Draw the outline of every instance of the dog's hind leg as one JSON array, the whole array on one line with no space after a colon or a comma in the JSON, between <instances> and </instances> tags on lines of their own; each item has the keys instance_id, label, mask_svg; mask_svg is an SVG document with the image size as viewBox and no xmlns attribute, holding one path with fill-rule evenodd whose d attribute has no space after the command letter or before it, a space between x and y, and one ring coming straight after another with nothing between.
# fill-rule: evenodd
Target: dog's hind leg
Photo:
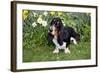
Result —
<instances>
[{"instance_id":1,"label":"dog's hind leg","mask_svg":"<svg viewBox=\"0 0 100 73\"><path fill-rule=\"evenodd\" d=\"M70 43L70 39L68 42L67 40L66 47L64 47L64 50L65 54L70 54L71 53L68 47Z\"/></svg>"}]
</instances>

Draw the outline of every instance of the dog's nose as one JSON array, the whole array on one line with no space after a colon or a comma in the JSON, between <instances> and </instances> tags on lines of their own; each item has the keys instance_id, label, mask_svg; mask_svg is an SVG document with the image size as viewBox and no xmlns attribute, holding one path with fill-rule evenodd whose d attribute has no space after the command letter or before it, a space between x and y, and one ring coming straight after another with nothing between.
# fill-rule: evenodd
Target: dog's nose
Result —
<instances>
[{"instance_id":1,"label":"dog's nose","mask_svg":"<svg viewBox=\"0 0 100 73\"><path fill-rule=\"evenodd\" d=\"M51 32L54 31L50 29L49 31Z\"/></svg>"},{"instance_id":2,"label":"dog's nose","mask_svg":"<svg viewBox=\"0 0 100 73\"><path fill-rule=\"evenodd\" d=\"M51 33L53 30L50 30Z\"/></svg>"},{"instance_id":3,"label":"dog's nose","mask_svg":"<svg viewBox=\"0 0 100 73\"><path fill-rule=\"evenodd\" d=\"M50 33L54 30L50 30L49 28L48 32Z\"/></svg>"}]
</instances>

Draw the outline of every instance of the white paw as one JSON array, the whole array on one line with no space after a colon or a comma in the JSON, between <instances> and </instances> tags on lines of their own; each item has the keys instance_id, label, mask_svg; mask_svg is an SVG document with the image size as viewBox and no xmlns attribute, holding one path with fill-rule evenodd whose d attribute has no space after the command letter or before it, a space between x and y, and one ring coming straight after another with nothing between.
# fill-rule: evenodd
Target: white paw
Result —
<instances>
[{"instance_id":1,"label":"white paw","mask_svg":"<svg viewBox=\"0 0 100 73\"><path fill-rule=\"evenodd\" d=\"M52 52L55 53L59 53L59 49L56 49Z\"/></svg>"},{"instance_id":2,"label":"white paw","mask_svg":"<svg viewBox=\"0 0 100 73\"><path fill-rule=\"evenodd\" d=\"M70 50L68 49L66 49L64 50L65 54L70 54Z\"/></svg>"}]
</instances>

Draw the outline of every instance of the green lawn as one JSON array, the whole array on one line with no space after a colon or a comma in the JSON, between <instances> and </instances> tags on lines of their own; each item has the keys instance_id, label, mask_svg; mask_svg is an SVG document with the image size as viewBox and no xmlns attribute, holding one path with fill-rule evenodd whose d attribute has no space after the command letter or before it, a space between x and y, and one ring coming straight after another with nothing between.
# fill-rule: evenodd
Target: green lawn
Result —
<instances>
[{"instance_id":1,"label":"green lawn","mask_svg":"<svg viewBox=\"0 0 100 73\"><path fill-rule=\"evenodd\" d=\"M49 47L50 46L43 46L45 47L41 46L37 46L37 48L24 49L23 47L23 62L33 62L48 61L56 61L60 60L58 61L67 60L79 60L90 59L91 57L91 55L90 42L81 42L77 45L71 44L69 48L71 52L70 54L65 54L63 50L60 50L59 54L54 54L52 53L54 49L54 47L53 46Z\"/></svg>"}]
</instances>

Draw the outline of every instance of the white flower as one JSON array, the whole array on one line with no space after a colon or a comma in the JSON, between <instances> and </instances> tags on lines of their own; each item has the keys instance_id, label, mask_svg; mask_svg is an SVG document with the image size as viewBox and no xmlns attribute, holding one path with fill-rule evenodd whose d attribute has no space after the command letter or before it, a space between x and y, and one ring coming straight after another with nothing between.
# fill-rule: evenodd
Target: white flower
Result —
<instances>
[{"instance_id":1,"label":"white flower","mask_svg":"<svg viewBox=\"0 0 100 73\"><path fill-rule=\"evenodd\" d=\"M38 26L37 25L36 22L32 23L33 28L34 27Z\"/></svg>"},{"instance_id":2,"label":"white flower","mask_svg":"<svg viewBox=\"0 0 100 73\"><path fill-rule=\"evenodd\" d=\"M37 13L35 12L33 12L34 17L38 16L37 15Z\"/></svg>"},{"instance_id":3,"label":"white flower","mask_svg":"<svg viewBox=\"0 0 100 73\"><path fill-rule=\"evenodd\" d=\"M45 26L43 27L47 26L47 21L42 21L42 26Z\"/></svg>"},{"instance_id":4,"label":"white flower","mask_svg":"<svg viewBox=\"0 0 100 73\"><path fill-rule=\"evenodd\" d=\"M64 21L63 20L62 22L65 27L66 25Z\"/></svg>"},{"instance_id":5,"label":"white flower","mask_svg":"<svg viewBox=\"0 0 100 73\"><path fill-rule=\"evenodd\" d=\"M46 11L43 13L46 17L48 14L48 12Z\"/></svg>"},{"instance_id":6,"label":"white flower","mask_svg":"<svg viewBox=\"0 0 100 73\"><path fill-rule=\"evenodd\" d=\"M41 14L37 20L38 23L41 24L42 24L42 20L43 22Z\"/></svg>"},{"instance_id":7,"label":"white flower","mask_svg":"<svg viewBox=\"0 0 100 73\"><path fill-rule=\"evenodd\" d=\"M66 26L66 24L62 24L65 26Z\"/></svg>"},{"instance_id":8,"label":"white flower","mask_svg":"<svg viewBox=\"0 0 100 73\"><path fill-rule=\"evenodd\" d=\"M38 15L36 13L32 13L34 14L34 18L35 17Z\"/></svg>"},{"instance_id":9,"label":"white flower","mask_svg":"<svg viewBox=\"0 0 100 73\"><path fill-rule=\"evenodd\" d=\"M47 21L45 21L42 19L42 15L39 15L39 18L37 19L37 23L42 24L42 26L45 26L43 27L47 26Z\"/></svg>"}]
</instances>

